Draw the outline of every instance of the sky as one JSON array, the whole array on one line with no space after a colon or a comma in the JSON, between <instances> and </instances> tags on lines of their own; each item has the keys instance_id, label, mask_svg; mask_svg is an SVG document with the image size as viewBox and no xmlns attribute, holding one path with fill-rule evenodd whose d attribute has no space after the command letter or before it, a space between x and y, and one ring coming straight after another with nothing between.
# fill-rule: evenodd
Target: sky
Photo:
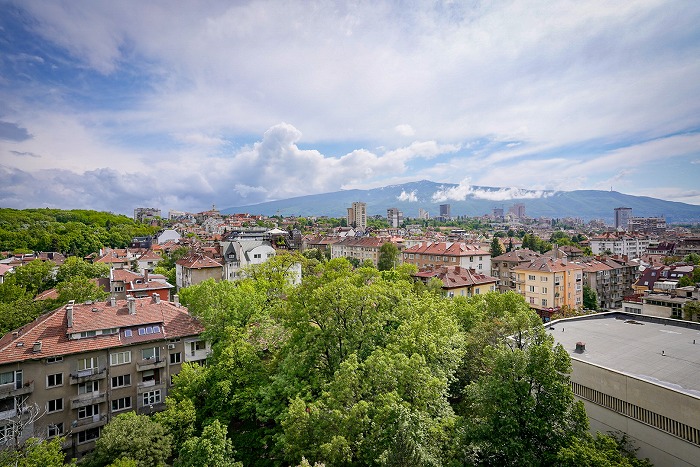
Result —
<instances>
[{"instance_id":1,"label":"sky","mask_svg":"<svg viewBox=\"0 0 700 467\"><path fill-rule=\"evenodd\" d=\"M365 189L420 180L460 184L457 189L441 191L442 200L482 194L481 186L499 187L514 200L526 190L608 190L700 205L700 2L691 0L589 0L342 1L68 1L0 0L0 207L29 208L96 209L131 215L137 206L193 212L354 188Z\"/></svg>"}]
</instances>

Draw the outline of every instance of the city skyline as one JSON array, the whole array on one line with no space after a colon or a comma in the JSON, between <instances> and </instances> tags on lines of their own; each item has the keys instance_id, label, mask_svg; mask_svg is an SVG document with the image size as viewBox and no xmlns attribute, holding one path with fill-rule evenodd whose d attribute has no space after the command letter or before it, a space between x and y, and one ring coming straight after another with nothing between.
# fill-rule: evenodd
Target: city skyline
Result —
<instances>
[{"instance_id":1,"label":"city skyline","mask_svg":"<svg viewBox=\"0 0 700 467\"><path fill-rule=\"evenodd\" d=\"M366 189L424 179L460 184L455 189L435 194L435 201L449 203L470 196L491 196L494 202L517 202L522 190L608 190L700 205L700 30L700 4L679 1L587 2L504 1L494 5L464 5L448 2L401 4L390 2L362 4L290 2L281 7L273 2L184 4L174 8L167 2L0 2L0 56L0 206L86 208L130 214L137 205L196 212L214 204L223 208L353 188ZM478 191L478 186L503 187L499 193Z\"/></svg>"}]
</instances>

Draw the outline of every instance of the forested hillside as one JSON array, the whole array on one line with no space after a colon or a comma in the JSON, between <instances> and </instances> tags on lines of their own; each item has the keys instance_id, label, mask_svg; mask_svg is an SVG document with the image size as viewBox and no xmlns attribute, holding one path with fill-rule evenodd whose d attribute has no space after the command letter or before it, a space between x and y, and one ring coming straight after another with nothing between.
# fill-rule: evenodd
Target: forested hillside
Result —
<instances>
[{"instance_id":1,"label":"forested hillside","mask_svg":"<svg viewBox=\"0 0 700 467\"><path fill-rule=\"evenodd\" d=\"M133 237L153 234L158 229L138 222L123 215L87 210L30 209L20 210L5 208L0 208L0 251L51 251L71 255L83 256L98 251L101 247L123 248L129 245Z\"/></svg>"}]
</instances>

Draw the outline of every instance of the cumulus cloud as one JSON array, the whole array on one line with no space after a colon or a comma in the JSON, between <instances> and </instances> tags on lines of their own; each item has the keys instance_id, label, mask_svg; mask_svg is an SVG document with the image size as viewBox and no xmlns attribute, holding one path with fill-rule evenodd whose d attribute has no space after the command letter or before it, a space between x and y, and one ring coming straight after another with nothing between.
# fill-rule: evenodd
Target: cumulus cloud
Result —
<instances>
[{"instance_id":1,"label":"cumulus cloud","mask_svg":"<svg viewBox=\"0 0 700 467\"><path fill-rule=\"evenodd\" d=\"M518 199L532 199L545 198L553 195L555 192L540 190L530 190L518 188L506 188L490 189L472 186L470 179L466 179L456 186L444 188L433 193L432 198L432 202L442 202L450 200L459 201L464 201L469 197L497 201L502 201Z\"/></svg>"},{"instance_id":2,"label":"cumulus cloud","mask_svg":"<svg viewBox=\"0 0 700 467\"><path fill-rule=\"evenodd\" d=\"M408 124L407 124L396 125L395 129L398 134L402 136L412 136L415 134L415 130Z\"/></svg>"},{"instance_id":3,"label":"cumulus cloud","mask_svg":"<svg viewBox=\"0 0 700 467\"><path fill-rule=\"evenodd\" d=\"M406 192L405 190L402 190L401 194L396 198L400 201L413 202L417 202L418 200L416 193L416 189L410 192Z\"/></svg>"}]
</instances>

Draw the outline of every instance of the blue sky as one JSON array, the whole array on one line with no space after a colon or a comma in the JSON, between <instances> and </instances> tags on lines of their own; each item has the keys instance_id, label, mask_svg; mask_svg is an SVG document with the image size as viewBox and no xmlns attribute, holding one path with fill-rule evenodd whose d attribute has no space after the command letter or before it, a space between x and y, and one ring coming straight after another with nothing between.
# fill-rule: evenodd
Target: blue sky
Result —
<instances>
[{"instance_id":1,"label":"blue sky","mask_svg":"<svg viewBox=\"0 0 700 467\"><path fill-rule=\"evenodd\" d=\"M694 1L624 1L323 2L16 1L0 0L0 207L90 208L130 214L137 205L198 212L214 204L221 208L341 189L368 188L424 179L461 185L450 196L481 193L472 186L504 187L517 196L517 188L537 190L611 189L700 205L700 4Z\"/></svg>"}]
</instances>

